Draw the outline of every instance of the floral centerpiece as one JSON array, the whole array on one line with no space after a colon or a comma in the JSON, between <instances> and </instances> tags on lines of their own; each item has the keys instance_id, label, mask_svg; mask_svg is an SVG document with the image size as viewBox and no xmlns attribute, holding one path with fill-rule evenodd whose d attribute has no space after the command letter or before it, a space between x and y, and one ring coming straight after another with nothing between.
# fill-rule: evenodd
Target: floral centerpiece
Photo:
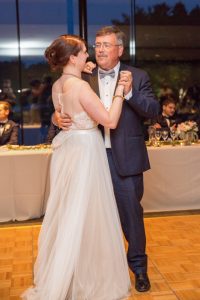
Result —
<instances>
[{"instance_id":1,"label":"floral centerpiece","mask_svg":"<svg viewBox=\"0 0 200 300\"><path fill-rule=\"evenodd\" d=\"M185 121L187 122L183 122L179 124L178 123L177 129L178 133L184 132L195 131L193 132L198 132L198 127L196 122L192 121Z\"/></svg>"},{"instance_id":2,"label":"floral centerpiece","mask_svg":"<svg viewBox=\"0 0 200 300\"><path fill-rule=\"evenodd\" d=\"M177 128L177 132L180 138L187 141L188 143L195 142L193 141L198 140L198 134L197 136L198 128L197 123L194 121L186 121L179 124L178 124Z\"/></svg>"}]
</instances>

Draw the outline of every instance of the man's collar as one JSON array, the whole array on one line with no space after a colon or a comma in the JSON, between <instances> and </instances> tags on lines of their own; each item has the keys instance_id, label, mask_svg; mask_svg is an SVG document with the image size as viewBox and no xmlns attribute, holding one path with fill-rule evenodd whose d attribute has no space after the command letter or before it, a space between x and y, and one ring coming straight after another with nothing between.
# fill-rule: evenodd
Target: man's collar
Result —
<instances>
[{"instance_id":1,"label":"man's collar","mask_svg":"<svg viewBox=\"0 0 200 300\"><path fill-rule=\"evenodd\" d=\"M120 67L120 60L117 65L113 68L115 70L116 74L118 74Z\"/></svg>"},{"instance_id":2,"label":"man's collar","mask_svg":"<svg viewBox=\"0 0 200 300\"><path fill-rule=\"evenodd\" d=\"M115 72L117 74L120 68L120 61L119 61L116 66L112 68ZM98 65L98 69L104 71L106 71L100 67ZM108 71L110 70L105 70L107 71Z\"/></svg>"},{"instance_id":3,"label":"man's collar","mask_svg":"<svg viewBox=\"0 0 200 300\"><path fill-rule=\"evenodd\" d=\"M168 119L172 117L166 115L162 113L162 115L163 117Z\"/></svg>"}]
</instances>

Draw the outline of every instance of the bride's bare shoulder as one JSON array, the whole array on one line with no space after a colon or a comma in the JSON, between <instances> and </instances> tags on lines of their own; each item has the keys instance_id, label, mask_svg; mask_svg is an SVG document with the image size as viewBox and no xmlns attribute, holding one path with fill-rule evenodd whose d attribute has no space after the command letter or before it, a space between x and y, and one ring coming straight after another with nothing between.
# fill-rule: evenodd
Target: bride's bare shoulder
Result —
<instances>
[{"instance_id":1,"label":"bride's bare shoulder","mask_svg":"<svg viewBox=\"0 0 200 300\"><path fill-rule=\"evenodd\" d=\"M82 81L81 84L82 89L91 90L91 88L89 84L89 83L84 80L80 80Z\"/></svg>"},{"instance_id":2,"label":"bride's bare shoulder","mask_svg":"<svg viewBox=\"0 0 200 300\"><path fill-rule=\"evenodd\" d=\"M60 79L59 79L55 81L52 87L52 92L57 93L59 93L61 89L60 86L61 88L61 84Z\"/></svg>"},{"instance_id":3,"label":"bride's bare shoulder","mask_svg":"<svg viewBox=\"0 0 200 300\"><path fill-rule=\"evenodd\" d=\"M78 92L79 91L83 92L83 93L91 89L88 83L80 78L72 77L71 78L64 80L59 79L56 81L54 83L52 87L52 91L54 94L63 93L64 93L70 89L71 91L72 89Z\"/></svg>"},{"instance_id":4,"label":"bride's bare shoulder","mask_svg":"<svg viewBox=\"0 0 200 300\"><path fill-rule=\"evenodd\" d=\"M73 77L75 78L70 78L71 80L70 82L68 81L63 84L63 89L66 90L70 88L71 89L72 89L77 92L81 92L81 93L88 90L89 89L91 89L89 84L84 80L80 78L77 78Z\"/></svg>"}]
</instances>

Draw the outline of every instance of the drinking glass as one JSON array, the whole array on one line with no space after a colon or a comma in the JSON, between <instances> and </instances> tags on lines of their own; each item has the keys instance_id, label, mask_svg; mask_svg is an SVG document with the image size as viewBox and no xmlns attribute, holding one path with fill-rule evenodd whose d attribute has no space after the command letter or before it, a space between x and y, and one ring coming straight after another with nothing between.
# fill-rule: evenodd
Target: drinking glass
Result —
<instances>
[{"instance_id":1,"label":"drinking glass","mask_svg":"<svg viewBox=\"0 0 200 300\"><path fill-rule=\"evenodd\" d=\"M168 134L169 134L168 130L162 130L162 131L161 135L164 141L166 141L168 138Z\"/></svg>"},{"instance_id":2,"label":"drinking glass","mask_svg":"<svg viewBox=\"0 0 200 300\"><path fill-rule=\"evenodd\" d=\"M178 136L177 131L174 129L170 129L170 134L172 141L172 145L175 146L175 141Z\"/></svg>"},{"instance_id":3,"label":"drinking glass","mask_svg":"<svg viewBox=\"0 0 200 300\"><path fill-rule=\"evenodd\" d=\"M161 131L162 130L158 129L156 130L155 131L155 138L157 142L156 144L159 148L160 144L161 132Z\"/></svg>"}]
</instances>

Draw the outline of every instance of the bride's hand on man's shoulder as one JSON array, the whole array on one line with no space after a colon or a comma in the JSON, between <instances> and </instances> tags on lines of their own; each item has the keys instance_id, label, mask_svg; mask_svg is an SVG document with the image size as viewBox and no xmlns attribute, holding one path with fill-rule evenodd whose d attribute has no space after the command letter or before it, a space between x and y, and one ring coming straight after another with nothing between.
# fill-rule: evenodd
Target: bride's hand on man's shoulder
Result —
<instances>
[{"instance_id":1,"label":"bride's hand on man's shoulder","mask_svg":"<svg viewBox=\"0 0 200 300\"><path fill-rule=\"evenodd\" d=\"M88 61L88 63L87 61L83 70L84 73L92 74L93 69L96 67L96 64L92 63L94 62Z\"/></svg>"}]
</instances>

